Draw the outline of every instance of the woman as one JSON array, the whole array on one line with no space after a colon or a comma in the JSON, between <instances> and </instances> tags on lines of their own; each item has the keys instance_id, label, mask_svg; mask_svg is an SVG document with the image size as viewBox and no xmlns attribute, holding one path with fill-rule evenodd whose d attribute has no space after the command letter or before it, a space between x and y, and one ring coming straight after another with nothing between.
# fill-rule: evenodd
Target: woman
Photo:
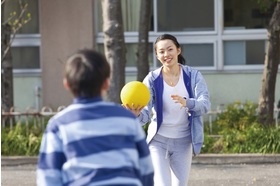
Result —
<instances>
[{"instance_id":1,"label":"woman","mask_svg":"<svg viewBox=\"0 0 280 186\"><path fill-rule=\"evenodd\" d=\"M181 53L181 49L180 45L175 37L168 34L164 34L157 38L155 45L156 58L161 62L162 66L155 70L150 72L142 82L150 89L151 99L147 106L143 108L135 105L131 108L126 105L138 118L143 125L150 122L147 133L147 141L151 153L153 164L155 170L154 181L155 186L186 186L188 182L192 158L192 152L196 155L200 153L203 141L203 125L201 115L207 113L210 107L209 95L206 83L200 72L190 67L185 65L185 60Z\"/></svg>"}]
</instances>

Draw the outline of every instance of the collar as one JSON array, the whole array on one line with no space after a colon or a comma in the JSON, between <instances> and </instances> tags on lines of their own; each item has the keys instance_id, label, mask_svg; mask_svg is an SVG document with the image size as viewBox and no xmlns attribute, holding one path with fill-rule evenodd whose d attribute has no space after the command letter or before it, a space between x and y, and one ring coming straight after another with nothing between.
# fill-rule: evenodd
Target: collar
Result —
<instances>
[{"instance_id":1,"label":"collar","mask_svg":"<svg viewBox=\"0 0 280 186\"><path fill-rule=\"evenodd\" d=\"M82 104L95 102L102 101L102 97L101 96L98 96L94 97L77 97L73 99L73 103L75 104L79 103L83 103Z\"/></svg>"}]
</instances>

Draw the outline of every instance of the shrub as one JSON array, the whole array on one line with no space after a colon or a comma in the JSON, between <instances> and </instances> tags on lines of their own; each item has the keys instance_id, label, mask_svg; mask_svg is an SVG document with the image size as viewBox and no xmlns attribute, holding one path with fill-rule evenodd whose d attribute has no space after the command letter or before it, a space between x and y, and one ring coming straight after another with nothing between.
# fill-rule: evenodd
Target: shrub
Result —
<instances>
[{"instance_id":1,"label":"shrub","mask_svg":"<svg viewBox=\"0 0 280 186\"><path fill-rule=\"evenodd\" d=\"M210 140L209 135L205 134L205 139L204 146L201 152L210 153L280 153L280 128L271 127L269 128L265 128L257 121L257 117L256 113L257 105L249 102L242 104L240 102L236 102L227 106L227 110L222 113L218 115L216 120L213 123L214 128L213 133L220 135L220 138Z\"/></svg>"},{"instance_id":2,"label":"shrub","mask_svg":"<svg viewBox=\"0 0 280 186\"><path fill-rule=\"evenodd\" d=\"M258 105L250 102L247 102L243 104L239 102L235 102L235 103L228 105L225 112L223 112L217 116L217 120L215 122L214 120L214 125L217 125L219 130L221 131L234 129L242 131L244 130L255 122L257 122L257 118L256 111Z\"/></svg>"},{"instance_id":3,"label":"shrub","mask_svg":"<svg viewBox=\"0 0 280 186\"><path fill-rule=\"evenodd\" d=\"M236 102L227 106L225 111L217 115L216 119L213 123L213 131L214 137L205 133L205 137L203 147L201 152L204 153L280 153L280 128L270 127L272 128L263 128L262 125L257 122L257 117L256 112L257 104L249 102L242 104L240 102ZM17 155L36 156L38 155L41 141L44 130L45 123L41 126L36 125L34 121L33 124L25 125L18 123L11 131L9 127L2 128L1 135L2 155L12 156ZM142 128L147 132L148 123ZM209 130L206 125L205 130ZM48 119L44 120L47 122Z\"/></svg>"},{"instance_id":4,"label":"shrub","mask_svg":"<svg viewBox=\"0 0 280 186\"><path fill-rule=\"evenodd\" d=\"M28 130L27 130L25 125L18 124L11 130L8 128L3 128L1 132L1 144L2 148L1 151L2 155L11 156L22 155L31 156L38 155L42 136L43 132L42 129L37 126L31 125Z\"/></svg>"}]
</instances>

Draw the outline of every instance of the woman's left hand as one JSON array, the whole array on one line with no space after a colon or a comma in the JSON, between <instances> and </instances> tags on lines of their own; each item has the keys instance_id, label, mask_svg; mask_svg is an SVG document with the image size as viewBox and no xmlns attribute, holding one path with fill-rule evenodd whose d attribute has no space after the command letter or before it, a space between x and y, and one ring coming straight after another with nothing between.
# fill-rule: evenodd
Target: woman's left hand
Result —
<instances>
[{"instance_id":1,"label":"woman's left hand","mask_svg":"<svg viewBox=\"0 0 280 186\"><path fill-rule=\"evenodd\" d=\"M175 102L175 103L179 103L181 105L180 109L182 109L182 108L187 106L187 100L184 98L178 95L171 95L172 100L176 101Z\"/></svg>"}]
</instances>

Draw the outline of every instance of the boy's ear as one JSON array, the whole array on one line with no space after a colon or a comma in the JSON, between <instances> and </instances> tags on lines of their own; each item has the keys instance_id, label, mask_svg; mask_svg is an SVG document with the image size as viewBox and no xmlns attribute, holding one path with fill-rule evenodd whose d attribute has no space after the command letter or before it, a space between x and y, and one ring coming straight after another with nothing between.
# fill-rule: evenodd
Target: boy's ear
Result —
<instances>
[{"instance_id":1,"label":"boy's ear","mask_svg":"<svg viewBox=\"0 0 280 186\"><path fill-rule=\"evenodd\" d=\"M66 79L65 77L63 80L64 89L65 88L67 90L69 90L69 85L67 80Z\"/></svg>"},{"instance_id":2,"label":"boy's ear","mask_svg":"<svg viewBox=\"0 0 280 186\"><path fill-rule=\"evenodd\" d=\"M101 89L106 91L107 90L109 89L110 84L110 80L108 77L104 82L101 88Z\"/></svg>"}]
</instances>

